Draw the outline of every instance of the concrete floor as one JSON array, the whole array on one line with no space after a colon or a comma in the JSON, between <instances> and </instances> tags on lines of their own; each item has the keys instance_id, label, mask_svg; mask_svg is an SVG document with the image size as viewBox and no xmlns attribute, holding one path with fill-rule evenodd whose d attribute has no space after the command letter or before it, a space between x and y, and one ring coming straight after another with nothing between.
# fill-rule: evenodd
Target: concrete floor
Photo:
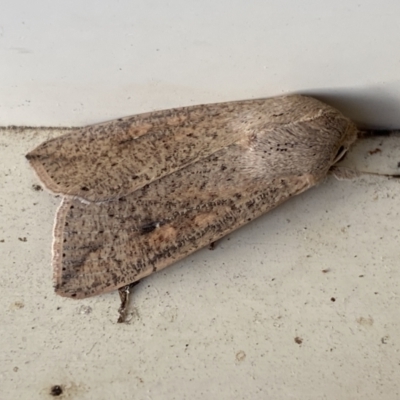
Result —
<instances>
[{"instance_id":1,"label":"concrete floor","mask_svg":"<svg viewBox=\"0 0 400 400\"><path fill-rule=\"evenodd\" d=\"M400 319L399 216L400 181L378 176L366 176L350 181L338 181L332 177L318 187L310 190L220 241L214 251L203 249L181 262L147 278L136 287L128 324L116 324L119 301L117 292L79 301L57 297L52 290L51 251L53 218L60 200L36 186L39 182L23 156L26 152L58 132L45 130L2 129L0 133L0 218L1 326L0 399L40 399L53 398L50 393L53 385L59 385L65 399L299 399L400 399ZM385 149L374 153L377 143L371 142L359 157L360 162L379 157L380 161L395 165Z\"/></svg>"}]
</instances>

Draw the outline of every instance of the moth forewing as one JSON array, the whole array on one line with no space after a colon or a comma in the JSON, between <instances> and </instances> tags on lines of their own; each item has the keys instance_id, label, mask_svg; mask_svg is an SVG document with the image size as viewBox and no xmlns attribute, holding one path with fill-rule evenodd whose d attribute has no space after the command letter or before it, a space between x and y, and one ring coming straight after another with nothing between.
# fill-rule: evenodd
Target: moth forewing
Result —
<instances>
[{"instance_id":1,"label":"moth forewing","mask_svg":"<svg viewBox=\"0 0 400 400\"><path fill-rule=\"evenodd\" d=\"M329 106L313 98L297 95L274 98L194 106L156 112L127 117L96 125L89 126L43 143L26 156L46 187L54 193L79 197L88 201L106 201L124 196L160 178L201 160L232 144L263 132L321 118L338 118L341 114Z\"/></svg>"}]
</instances>

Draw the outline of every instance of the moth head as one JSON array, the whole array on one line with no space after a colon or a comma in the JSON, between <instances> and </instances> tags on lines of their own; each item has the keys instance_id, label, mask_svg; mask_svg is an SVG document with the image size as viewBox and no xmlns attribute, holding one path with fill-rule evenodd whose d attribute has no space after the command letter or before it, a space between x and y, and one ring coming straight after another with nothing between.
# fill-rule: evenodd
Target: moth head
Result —
<instances>
[{"instance_id":1,"label":"moth head","mask_svg":"<svg viewBox=\"0 0 400 400\"><path fill-rule=\"evenodd\" d=\"M332 165L337 163L343 159L350 147L355 141L357 139L358 131L353 123L349 122L349 123L344 131L342 136L338 142L336 147L336 151L333 152L332 161Z\"/></svg>"},{"instance_id":2,"label":"moth head","mask_svg":"<svg viewBox=\"0 0 400 400\"><path fill-rule=\"evenodd\" d=\"M328 114L318 114L316 118L302 120L276 127L264 131L254 132L241 142L246 154L240 160L241 168L252 177L256 176L263 180L268 176L272 177L293 175L300 176L313 176L314 181L319 181L325 177L331 167L343 157L351 145L357 139L357 128L351 121L337 112L332 112Z\"/></svg>"}]
</instances>

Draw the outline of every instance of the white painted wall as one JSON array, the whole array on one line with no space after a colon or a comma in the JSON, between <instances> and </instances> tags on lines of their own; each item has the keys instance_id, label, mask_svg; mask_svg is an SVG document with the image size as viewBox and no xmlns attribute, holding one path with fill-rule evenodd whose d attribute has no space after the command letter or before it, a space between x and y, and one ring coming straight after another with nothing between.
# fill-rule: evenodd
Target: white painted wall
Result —
<instances>
[{"instance_id":1,"label":"white painted wall","mask_svg":"<svg viewBox=\"0 0 400 400\"><path fill-rule=\"evenodd\" d=\"M400 127L399 107L400 103L400 26L398 20L400 4L397 0L341 0L330 2L315 0L264 0L242 1L183 0L165 1L158 0L110 1L1 0L0 20L0 125L17 124L40 125L83 125L126 115L152 110L193 104L272 96L290 92L298 92L318 94L341 108L360 123L385 127Z\"/></svg>"}]
</instances>

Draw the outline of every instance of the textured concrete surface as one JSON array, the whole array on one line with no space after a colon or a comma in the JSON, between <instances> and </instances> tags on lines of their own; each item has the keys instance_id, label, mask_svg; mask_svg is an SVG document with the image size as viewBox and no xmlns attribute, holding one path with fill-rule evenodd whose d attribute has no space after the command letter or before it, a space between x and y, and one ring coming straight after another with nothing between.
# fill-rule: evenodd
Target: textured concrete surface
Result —
<instances>
[{"instance_id":1,"label":"textured concrete surface","mask_svg":"<svg viewBox=\"0 0 400 400\"><path fill-rule=\"evenodd\" d=\"M400 195L399 180L369 176L350 181L338 181L331 177L323 184L297 197L219 242L214 251L204 250L146 279L137 286L133 298L129 323L117 324L118 293L113 293L79 301L57 297L52 290L51 252L52 222L60 200L37 187L38 181L23 156L27 151L58 132L34 130L0 130L0 192L1 310L0 323L2 327L0 372L2 399L29 399L52 398L49 393L54 385L61 386L63 398L84 399L136 398L141 399L395 399L400 395L399 311L400 301L399 236L400 232L398 199ZM379 154L362 153L363 158L384 157L384 147Z\"/></svg>"}]
</instances>

